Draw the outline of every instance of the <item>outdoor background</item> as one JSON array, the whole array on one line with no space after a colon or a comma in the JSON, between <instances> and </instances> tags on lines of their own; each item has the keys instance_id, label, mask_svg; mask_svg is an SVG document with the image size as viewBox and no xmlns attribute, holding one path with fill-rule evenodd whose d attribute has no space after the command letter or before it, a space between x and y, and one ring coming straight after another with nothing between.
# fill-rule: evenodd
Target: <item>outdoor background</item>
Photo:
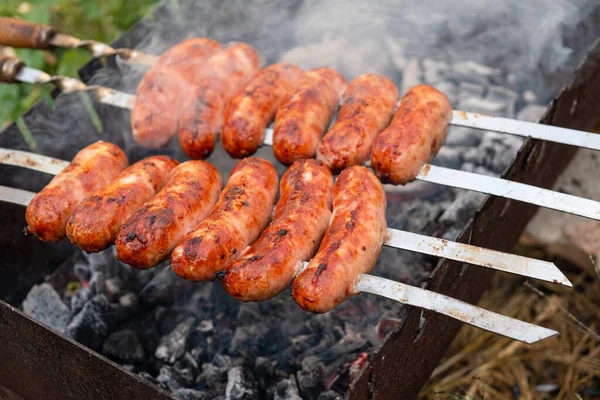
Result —
<instances>
[{"instance_id":1,"label":"outdoor background","mask_svg":"<svg viewBox=\"0 0 600 400\"><path fill-rule=\"evenodd\" d=\"M116 39L136 21L147 14L149 10L159 0L104 0L100 1L80 0L41 0L25 2L18 0L1 0L0 5L0 16L12 16L56 27L58 31L83 39L92 39L108 43ZM72 50L54 49L49 51L21 49L16 51L18 56L30 67L40 69L52 74L77 77L77 70L90 60L89 53L84 49ZM13 84L9 85L0 85L0 129L19 118L21 114L41 98L52 103L50 95L51 87L22 84Z\"/></svg>"}]
</instances>

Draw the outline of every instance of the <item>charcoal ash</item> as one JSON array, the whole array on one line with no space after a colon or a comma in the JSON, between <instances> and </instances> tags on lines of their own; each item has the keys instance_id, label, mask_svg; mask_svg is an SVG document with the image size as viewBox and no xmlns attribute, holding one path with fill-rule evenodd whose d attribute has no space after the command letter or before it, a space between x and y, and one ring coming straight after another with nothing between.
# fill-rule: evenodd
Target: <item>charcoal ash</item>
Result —
<instances>
[{"instance_id":1,"label":"charcoal ash","mask_svg":"<svg viewBox=\"0 0 600 400\"><path fill-rule=\"evenodd\" d=\"M145 351L136 333L130 329L125 329L123 330L114 332L105 340L102 349L102 353L107 356L120 362L137 364L142 363L145 359Z\"/></svg>"},{"instance_id":2,"label":"charcoal ash","mask_svg":"<svg viewBox=\"0 0 600 400\"><path fill-rule=\"evenodd\" d=\"M43 324L62 333L65 331L67 325L71 318L71 314L69 309L66 304L62 301L61 297L49 283L43 283L39 285L33 286L22 305L23 311Z\"/></svg>"},{"instance_id":3,"label":"charcoal ash","mask_svg":"<svg viewBox=\"0 0 600 400\"><path fill-rule=\"evenodd\" d=\"M165 362L172 364L184 354L186 349L190 331L191 331L192 327L196 321L195 317L189 317L180 323L170 332L166 335L162 337L155 353L156 358Z\"/></svg>"},{"instance_id":4,"label":"charcoal ash","mask_svg":"<svg viewBox=\"0 0 600 400\"><path fill-rule=\"evenodd\" d=\"M258 398L258 394L254 377L250 371L238 366L230 369L227 374L227 383L225 393L225 400L250 400Z\"/></svg>"},{"instance_id":5,"label":"charcoal ash","mask_svg":"<svg viewBox=\"0 0 600 400\"><path fill-rule=\"evenodd\" d=\"M273 396L273 400L301 400L301 399L295 377L293 375L286 379L282 380L275 386Z\"/></svg>"}]
</instances>

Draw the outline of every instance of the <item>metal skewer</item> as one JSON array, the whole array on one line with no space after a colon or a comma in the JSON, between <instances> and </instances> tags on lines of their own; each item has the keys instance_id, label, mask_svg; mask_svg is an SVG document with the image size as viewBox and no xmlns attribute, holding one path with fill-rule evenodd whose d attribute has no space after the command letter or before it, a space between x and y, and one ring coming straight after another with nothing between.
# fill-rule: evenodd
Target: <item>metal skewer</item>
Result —
<instances>
[{"instance_id":1,"label":"metal skewer","mask_svg":"<svg viewBox=\"0 0 600 400\"><path fill-rule=\"evenodd\" d=\"M600 150L600 135L598 134L522 121L480 114L454 110L450 125L467 127L485 131L491 131L570 145L595 150ZM135 102L135 95L99 86L87 86L82 82L76 84L72 82L61 82L61 80L72 80L73 78L56 76L51 78L47 73L22 65L20 70L11 78L15 81L34 84L52 82L62 90L69 92L79 90L95 91L95 96L99 102L125 109L133 109ZM264 145L272 145L272 133L267 130ZM144 59L150 64L151 57L158 59L154 56L144 55ZM0 76L0 82L10 82L10 80L3 80ZM138 60L143 59L138 55Z\"/></svg>"},{"instance_id":2,"label":"metal skewer","mask_svg":"<svg viewBox=\"0 0 600 400\"><path fill-rule=\"evenodd\" d=\"M480 175L464 171L445 168L426 164L422 169L416 179L424 181L493 195L534 204L539 206L593 219L600 220L600 203L595 201L515 182L493 177ZM87 86L83 83L73 78L65 77L52 77L44 72L24 66L17 60L10 58L4 61L4 66L0 65L0 73L4 73L4 81L18 81L32 83L52 83L66 92L81 91L92 91L100 102L123 108L133 109L136 96L109 88L98 86ZM268 127L265 131L264 145L273 145L273 130ZM589 138L592 134L578 131L566 130L567 136L572 135L568 131L574 132L583 137L582 141L588 144L592 143ZM495 121L494 117L482 117L481 120ZM563 133L559 133L556 142L562 142ZM461 111L453 113L460 116ZM552 127L560 132L561 128ZM573 142L571 138L565 142Z\"/></svg>"},{"instance_id":3,"label":"metal skewer","mask_svg":"<svg viewBox=\"0 0 600 400\"><path fill-rule=\"evenodd\" d=\"M388 232L388 238L384 245L389 247L407 250L458 261L537 279L572 287L571 283L553 263L486 249L474 246L403 231L390 228ZM54 175L70 164L66 161L60 160L54 158L21 151L0 148L0 164L18 166ZM35 193L20 190L17 194L11 191L16 189L5 187L0 187L0 201L9 202L26 206Z\"/></svg>"},{"instance_id":4,"label":"metal skewer","mask_svg":"<svg viewBox=\"0 0 600 400\"><path fill-rule=\"evenodd\" d=\"M359 292L373 294L391 299L401 303L434 311L477 327L520 341L531 344L558 334L556 331L495 313L445 295L379 277L363 274L359 278L357 288Z\"/></svg>"},{"instance_id":5,"label":"metal skewer","mask_svg":"<svg viewBox=\"0 0 600 400\"><path fill-rule=\"evenodd\" d=\"M4 17L0 17L0 46L23 48L46 49L51 47L70 48L85 48L94 58L117 55L126 62L150 66L154 65L158 59L158 56L147 54L130 49L116 49L104 43L92 40L82 40L66 34L58 33L54 27L47 25L39 24L15 18Z\"/></svg>"}]
</instances>

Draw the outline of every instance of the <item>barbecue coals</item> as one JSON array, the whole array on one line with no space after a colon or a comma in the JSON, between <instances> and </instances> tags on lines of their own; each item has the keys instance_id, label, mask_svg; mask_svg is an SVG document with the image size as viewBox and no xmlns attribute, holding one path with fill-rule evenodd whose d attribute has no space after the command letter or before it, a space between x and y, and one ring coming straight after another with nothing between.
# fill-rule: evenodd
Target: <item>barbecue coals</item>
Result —
<instances>
[{"instance_id":1,"label":"barbecue coals","mask_svg":"<svg viewBox=\"0 0 600 400\"><path fill-rule=\"evenodd\" d=\"M25 311L47 325L67 334L147 380L168 390L180 399L235 398L234 395L284 399L284 398L342 399L351 381L367 364L369 357L389 333L402 326L405 307L395 302L367 295L357 296L328 314L316 315L304 312L293 302L289 288L273 299L259 303L241 303L229 296L219 283L193 283L182 279L164 264L153 270L139 271L115 260L114 247L98 253L80 255L67 267L71 281L54 287L47 283L33 287L23 305ZM421 182L414 182L403 187L387 188L389 227L425 234L455 239L484 196ZM515 154L521 140L505 135L485 133L452 127L440 153L432 163L497 176L508 163L509 154ZM374 271L376 275L415 285L423 283L439 259L433 257L384 247ZM225 177L236 162L222 152L211 161ZM477 98L458 83L453 83L452 89L444 92L456 97ZM506 94L506 108L515 112L512 97ZM484 85L479 98L483 100L491 89ZM285 169L275 164L280 175ZM427 63L417 63L420 69Z\"/></svg>"}]
</instances>

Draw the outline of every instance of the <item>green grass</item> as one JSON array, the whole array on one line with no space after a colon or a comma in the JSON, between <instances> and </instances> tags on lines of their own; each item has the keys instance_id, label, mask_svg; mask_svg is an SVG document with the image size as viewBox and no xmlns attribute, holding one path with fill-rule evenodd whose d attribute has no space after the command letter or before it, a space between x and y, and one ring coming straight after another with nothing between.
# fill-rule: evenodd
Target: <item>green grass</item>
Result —
<instances>
[{"instance_id":1,"label":"green grass","mask_svg":"<svg viewBox=\"0 0 600 400\"><path fill-rule=\"evenodd\" d=\"M54 26L59 32L66 33L82 39L92 39L109 43L117 38L135 22L147 14L149 10L159 0L38 0L27 2L16 0L1 0L0 5L0 16L10 16ZM83 49L70 50L58 49L47 51L24 49L15 49L18 56L30 67L44 70L49 73L77 77L77 70L90 60L89 54ZM17 121L23 112L42 98L52 105L50 94L52 88L47 86L38 86L23 84L1 84L0 89L0 130L13 121Z\"/></svg>"}]
</instances>

